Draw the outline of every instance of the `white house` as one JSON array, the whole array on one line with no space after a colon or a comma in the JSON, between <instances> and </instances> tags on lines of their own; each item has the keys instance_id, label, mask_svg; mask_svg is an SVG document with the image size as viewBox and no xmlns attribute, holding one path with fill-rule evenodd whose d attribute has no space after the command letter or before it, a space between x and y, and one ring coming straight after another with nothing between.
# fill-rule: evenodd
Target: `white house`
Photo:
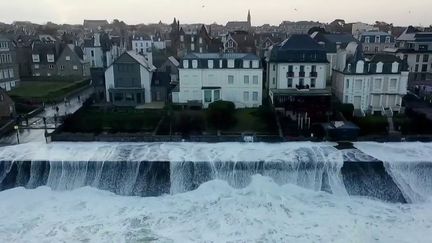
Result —
<instances>
[{"instance_id":1,"label":"white house","mask_svg":"<svg viewBox=\"0 0 432 243\"><path fill-rule=\"evenodd\" d=\"M338 64L333 76L333 92L342 103L353 104L357 114L380 114L389 116L393 116L393 114L402 112L402 97L407 94L407 86L409 73L406 66L403 61L394 55L386 54L376 54L370 60L363 57L361 46L356 43L350 43L345 50L341 50L338 54Z\"/></svg>"},{"instance_id":2,"label":"white house","mask_svg":"<svg viewBox=\"0 0 432 243\"><path fill-rule=\"evenodd\" d=\"M156 69L153 65L149 64L147 60L144 56L135 53L135 51L130 51L124 53L109 66L105 72L105 79L106 97L107 101L117 106L136 106L152 102L151 87L152 76Z\"/></svg>"},{"instance_id":3,"label":"white house","mask_svg":"<svg viewBox=\"0 0 432 243\"><path fill-rule=\"evenodd\" d=\"M180 64L179 73L179 82L178 91L172 93L173 103L180 103L199 102L206 109L210 103L220 100L230 101L235 104L236 108L242 108L259 107L262 103L262 88L263 70L260 64L259 58L254 54L240 53L226 53L222 54L216 53L190 53L183 58Z\"/></svg>"},{"instance_id":4,"label":"white house","mask_svg":"<svg viewBox=\"0 0 432 243\"><path fill-rule=\"evenodd\" d=\"M307 35L293 35L279 45L274 45L267 59L267 75L269 96L276 110L280 112L294 120L300 119L305 120L312 118L312 120L317 121L326 116L326 112L330 105L331 91L326 85L328 66L329 65L324 47Z\"/></svg>"},{"instance_id":5,"label":"white house","mask_svg":"<svg viewBox=\"0 0 432 243\"><path fill-rule=\"evenodd\" d=\"M132 38L132 49L135 50L136 53L146 53L151 52L153 46L153 42L151 38L147 36L138 35L134 35Z\"/></svg>"},{"instance_id":6,"label":"white house","mask_svg":"<svg viewBox=\"0 0 432 243\"><path fill-rule=\"evenodd\" d=\"M120 37L110 36L106 33L100 32L102 33L94 33L92 38L84 40L84 61L89 63L91 67L98 68L107 67L126 50L125 46L122 42Z\"/></svg>"}]
</instances>

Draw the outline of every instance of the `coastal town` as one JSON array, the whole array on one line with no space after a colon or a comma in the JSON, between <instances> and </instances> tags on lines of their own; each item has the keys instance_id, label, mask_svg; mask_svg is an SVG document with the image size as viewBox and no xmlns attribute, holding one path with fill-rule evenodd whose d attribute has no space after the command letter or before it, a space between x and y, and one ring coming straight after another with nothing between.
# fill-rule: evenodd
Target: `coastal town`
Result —
<instances>
[{"instance_id":1,"label":"coastal town","mask_svg":"<svg viewBox=\"0 0 432 243\"><path fill-rule=\"evenodd\" d=\"M0 23L0 95L1 135L10 138L2 143L19 143L25 133L32 134L30 138L45 141L183 141L216 142L236 141L249 142L257 141L272 142L313 140L354 141L358 140L393 141L428 139L432 132L432 27L398 26L378 21L374 23L348 22L339 18L329 23L306 21L284 21L278 26L253 24L253 12L245 10L244 21L230 21L225 24L187 24L176 18L169 24L164 23L129 25L120 20L85 20L79 25L47 23L42 25L24 21L16 21L10 24Z\"/></svg>"}]
</instances>

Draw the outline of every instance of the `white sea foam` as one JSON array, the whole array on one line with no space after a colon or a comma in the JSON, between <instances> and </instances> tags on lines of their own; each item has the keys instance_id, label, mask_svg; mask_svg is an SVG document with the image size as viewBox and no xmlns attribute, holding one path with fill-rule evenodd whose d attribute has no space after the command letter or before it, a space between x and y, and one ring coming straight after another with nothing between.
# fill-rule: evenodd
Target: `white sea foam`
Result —
<instances>
[{"instance_id":1,"label":"white sea foam","mask_svg":"<svg viewBox=\"0 0 432 243\"><path fill-rule=\"evenodd\" d=\"M32 190L18 188L0 192L0 242L147 242L153 240L159 242L345 242L429 242L432 234L432 204L389 204L362 198L336 196L323 192L315 192L291 185L280 186L267 177L254 176L250 185L242 189L234 189L225 182L216 180L205 183L196 190L182 194L162 196L155 198L123 197L88 187L66 192L51 191L48 187L42 187Z\"/></svg>"},{"instance_id":2,"label":"white sea foam","mask_svg":"<svg viewBox=\"0 0 432 243\"><path fill-rule=\"evenodd\" d=\"M401 190L408 202L417 203L417 202L432 201L432 143L423 143L419 142L405 143L374 143L356 143L355 147L363 152L368 154L384 162L386 170L390 175Z\"/></svg>"}]
</instances>

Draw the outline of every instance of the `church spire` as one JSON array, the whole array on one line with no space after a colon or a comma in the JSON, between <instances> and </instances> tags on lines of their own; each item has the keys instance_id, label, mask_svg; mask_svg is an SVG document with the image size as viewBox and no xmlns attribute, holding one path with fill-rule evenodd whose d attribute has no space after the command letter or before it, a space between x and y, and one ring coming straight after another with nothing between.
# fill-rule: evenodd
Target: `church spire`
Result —
<instances>
[{"instance_id":1,"label":"church spire","mask_svg":"<svg viewBox=\"0 0 432 243\"><path fill-rule=\"evenodd\" d=\"M249 25L250 27L251 25L251 15L250 10L248 10L248 14L247 21Z\"/></svg>"}]
</instances>

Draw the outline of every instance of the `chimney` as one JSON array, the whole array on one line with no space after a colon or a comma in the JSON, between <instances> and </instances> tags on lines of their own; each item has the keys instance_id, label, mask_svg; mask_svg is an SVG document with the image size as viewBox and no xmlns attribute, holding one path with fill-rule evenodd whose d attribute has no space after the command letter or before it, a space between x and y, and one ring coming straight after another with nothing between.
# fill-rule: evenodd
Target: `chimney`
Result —
<instances>
[{"instance_id":1,"label":"chimney","mask_svg":"<svg viewBox=\"0 0 432 243\"><path fill-rule=\"evenodd\" d=\"M341 42L336 42L336 50L339 50L341 47Z\"/></svg>"}]
</instances>

